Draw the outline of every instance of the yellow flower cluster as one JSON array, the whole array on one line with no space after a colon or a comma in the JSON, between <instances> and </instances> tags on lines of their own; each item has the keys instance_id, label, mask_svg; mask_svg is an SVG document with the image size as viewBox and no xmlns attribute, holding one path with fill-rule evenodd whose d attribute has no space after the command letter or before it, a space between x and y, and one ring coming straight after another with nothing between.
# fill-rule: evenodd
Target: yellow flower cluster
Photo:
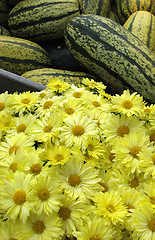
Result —
<instances>
[{"instance_id":1,"label":"yellow flower cluster","mask_svg":"<svg viewBox=\"0 0 155 240\"><path fill-rule=\"evenodd\" d=\"M5 92L0 95L0 216L0 240L14 239L19 240L57 240L66 239L89 240L131 240L155 240L155 105L150 105L137 93L131 93L127 89L120 95L111 96L105 92L106 87L102 83L87 79L83 79L82 85L78 86L61 81L57 78L53 78L49 82L46 89L40 92L9 93Z\"/></svg>"}]
</instances>

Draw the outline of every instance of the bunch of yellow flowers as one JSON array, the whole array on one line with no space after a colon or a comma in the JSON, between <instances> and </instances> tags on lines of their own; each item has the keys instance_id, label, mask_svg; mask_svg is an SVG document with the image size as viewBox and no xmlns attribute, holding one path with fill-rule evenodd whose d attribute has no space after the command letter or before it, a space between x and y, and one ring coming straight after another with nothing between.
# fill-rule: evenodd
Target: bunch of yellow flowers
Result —
<instances>
[{"instance_id":1,"label":"bunch of yellow flowers","mask_svg":"<svg viewBox=\"0 0 155 240\"><path fill-rule=\"evenodd\" d=\"M89 240L131 240L155 240L155 104L148 105L139 94L126 90L120 95L111 95L106 93L104 84L93 80L85 78L80 86L64 82L58 78L54 78L49 81L46 89L39 92L28 92L10 94L6 92L0 95L0 206L0 240L52 240L66 239Z\"/></svg>"}]
</instances>

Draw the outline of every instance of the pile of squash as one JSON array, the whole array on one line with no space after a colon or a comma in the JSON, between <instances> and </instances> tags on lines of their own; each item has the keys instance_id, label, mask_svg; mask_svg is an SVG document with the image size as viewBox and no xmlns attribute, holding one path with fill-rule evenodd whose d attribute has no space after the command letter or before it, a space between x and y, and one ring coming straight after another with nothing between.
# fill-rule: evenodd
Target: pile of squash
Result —
<instances>
[{"instance_id":1,"label":"pile of squash","mask_svg":"<svg viewBox=\"0 0 155 240\"><path fill-rule=\"evenodd\" d=\"M0 0L0 68L25 77L31 80L46 84L50 76L60 76L63 80L70 81L80 82L83 77L93 78L97 81L101 81L107 85L109 93L121 93L124 89L128 89L139 92L149 102L154 103L155 81L155 67L154 63L155 57L155 0L64 0Z\"/></svg>"}]
</instances>

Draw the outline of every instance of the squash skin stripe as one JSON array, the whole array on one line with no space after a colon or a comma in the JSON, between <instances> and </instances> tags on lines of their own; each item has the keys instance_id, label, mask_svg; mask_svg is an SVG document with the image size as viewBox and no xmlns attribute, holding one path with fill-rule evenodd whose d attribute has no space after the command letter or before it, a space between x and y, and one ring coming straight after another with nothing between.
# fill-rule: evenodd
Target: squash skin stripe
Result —
<instances>
[{"instance_id":1,"label":"squash skin stripe","mask_svg":"<svg viewBox=\"0 0 155 240\"><path fill-rule=\"evenodd\" d=\"M33 26L39 24L41 24L49 22L53 22L57 20L64 19L62 18L67 17L76 13L80 11L78 10L74 11L69 12L65 15L55 17L51 19L51 16L49 17L42 18L40 21L40 19L37 21L32 20L32 21L27 22L27 21L17 24L13 25L14 24L11 24L10 29L12 30L16 30L17 28L19 29L23 29L26 25L26 27L29 26Z\"/></svg>"},{"instance_id":2,"label":"squash skin stripe","mask_svg":"<svg viewBox=\"0 0 155 240\"><path fill-rule=\"evenodd\" d=\"M14 18L15 17L21 12L22 9L22 12L26 12L31 11L34 9L45 6L46 7L52 5L60 4L65 3L63 4L67 3L68 5L68 3L72 4L74 2L53 2L49 3L42 3L38 5L36 2L36 4L29 7L20 5L18 3L18 6L16 4L16 8L19 6L21 7L15 11L15 14L13 10L13 12L10 12L9 17L9 18L12 17L12 14Z\"/></svg>"},{"instance_id":3,"label":"squash skin stripe","mask_svg":"<svg viewBox=\"0 0 155 240\"><path fill-rule=\"evenodd\" d=\"M148 36L147 41L147 46L150 46L151 35L152 29L153 16L151 14L151 22L149 30L147 36Z\"/></svg>"},{"instance_id":4,"label":"squash skin stripe","mask_svg":"<svg viewBox=\"0 0 155 240\"><path fill-rule=\"evenodd\" d=\"M129 31L133 31L132 30L133 23L137 15L137 12L136 12L134 17L130 23L130 25L128 29Z\"/></svg>"}]
</instances>

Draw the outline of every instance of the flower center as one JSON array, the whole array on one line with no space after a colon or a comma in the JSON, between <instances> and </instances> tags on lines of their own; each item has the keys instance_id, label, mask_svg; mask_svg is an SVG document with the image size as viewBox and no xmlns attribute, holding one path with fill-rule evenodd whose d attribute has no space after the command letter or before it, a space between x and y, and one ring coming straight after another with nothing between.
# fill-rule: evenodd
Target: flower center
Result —
<instances>
[{"instance_id":1,"label":"flower center","mask_svg":"<svg viewBox=\"0 0 155 240\"><path fill-rule=\"evenodd\" d=\"M10 165L9 169L13 171L14 173L17 169L17 162L12 162Z\"/></svg>"},{"instance_id":2,"label":"flower center","mask_svg":"<svg viewBox=\"0 0 155 240\"><path fill-rule=\"evenodd\" d=\"M48 189L43 189L38 192L38 196L42 201L46 201L50 196L50 191L49 193Z\"/></svg>"},{"instance_id":3,"label":"flower center","mask_svg":"<svg viewBox=\"0 0 155 240\"><path fill-rule=\"evenodd\" d=\"M56 154L55 157L56 160L59 161L63 160L64 158L65 157L61 154Z\"/></svg>"},{"instance_id":4,"label":"flower center","mask_svg":"<svg viewBox=\"0 0 155 240\"><path fill-rule=\"evenodd\" d=\"M88 144L87 150L88 148L89 151L93 151L94 150L94 146L92 144Z\"/></svg>"},{"instance_id":5,"label":"flower center","mask_svg":"<svg viewBox=\"0 0 155 240\"><path fill-rule=\"evenodd\" d=\"M129 209L134 209L134 207L132 205L128 204L127 207L129 213L133 212Z\"/></svg>"},{"instance_id":6,"label":"flower center","mask_svg":"<svg viewBox=\"0 0 155 240\"><path fill-rule=\"evenodd\" d=\"M74 113L76 111L72 108L67 108L66 107L65 112L70 115Z\"/></svg>"},{"instance_id":7,"label":"flower center","mask_svg":"<svg viewBox=\"0 0 155 240\"><path fill-rule=\"evenodd\" d=\"M47 95L44 93L40 93L40 97L43 98Z\"/></svg>"},{"instance_id":8,"label":"flower center","mask_svg":"<svg viewBox=\"0 0 155 240\"><path fill-rule=\"evenodd\" d=\"M112 162L115 157L115 154L110 152L109 158Z\"/></svg>"},{"instance_id":9,"label":"flower center","mask_svg":"<svg viewBox=\"0 0 155 240\"><path fill-rule=\"evenodd\" d=\"M58 89L62 87L62 85L58 84L54 85L54 87Z\"/></svg>"},{"instance_id":10,"label":"flower center","mask_svg":"<svg viewBox=\"0 0 155 240\"><path fill-rule=\"evenodd\" d=\"M138 158L138 155L136 155L140 152L140 148L136 146L133 146L131 149L130 153L134 158Z\"/></svg>"},{"instance_id":11,"label":"flower center","mask_svg":"<svg viewBox=\"0 0 155 240\"><path fill-rule=\"evenodd\" d=\"M45 126L43 131L46 132L51 132L52 128L50 125L46 125L48 126Z\"/></svg>"},{"instance_id":12,"label":"flower center","mask_svg":"<svg viewBox=\"0 0 155 240\"><path fill-rule=\"evenodd\" d=\"M22 103L27 104L31 101L30 100L29 98L25 98L21 100Z\"/></svg>"},{"instance_id":13,"label":"flower center","mask_svg":"<svg viewBox=\"0 0 155 240\"><path fill-rule=\"evenodd\" d=\"M90 240L99 240L101 239L97 237L94 237L90 238Z\"/></svg>"},{"instance_id":14,"label":"flower center","mask_svg":"<svg viewBox=\"0 0 155 240\"><path fill-rule=\"evenodd\" d=\"M102 192L103 192L103 193L108 191L108 185L106 183L100 182L98 183L105 188L104 189Z\"/></svg>"},{"instance_id":15,"label":"flower center","mask_svg":"<svg viewBox=\"0 0 155 240\"><path fill-rule=\"evenodd\" d=\"M110 204L109 204L106 209L111 213L115 212L115 208Z\"/></svg>"},{"instance_id":16,"label":"flower center","mask_svg":"<svg viewBox=\"0 0 155 240\"><path fill-rule=\"evenodd\" d=\"M23 190L19 190L15 192L13 196L13 200L15 204L19 205L23 204L26 200L26 195L24 191Z\"/></svg>"},{"instance_id":17,"label":"flower center","mask_svg":"<svg viewBox=\"0 0 155 240\"><path fill-rule=\"evenodd\" d=\"M148 228L153 232L155 232L155 219L153 219L149 221L148 224Z\"/></svg>"},{"instance_id":18,"label":"flower center","mask_svg":"<svg viewBox=\"0 0 155 240\"><path fill-rule=\"evenodd\" d=\"M13 238L9 238L9 240L18 240L14 238Z\"/></svg>"},{"instance_id":19,"label":"flower center","mask_svg":"<svg viewBox=\"0 0 155 240\"><path fill-rule=\"evenodd\" d=\"M155 134L154 132L151 136L150 134L150 141L155 143Z\"/></svg>"},{"instance_id":20,"label":"flower center","mask_svg":"<svg viewBox=\"0 0 155 240\"><path fill-rule=\"evenodd\" d=\"M15 145L13 146L11 146L9 150L9 155L11 155L14 151L15 153L15 155L18 149L20 147Z\"/></svg>"},{"instance_id":21,"label":"flower center","mask_svg":"<svg viewBox=\"0 0 155 240\"><path fill-rule=\"evenodd\" d=\"M80 177L76 174L72 174L70 175L68 180L70 185L75 187L75 186L79 185L81 181Z\"/></svg>"},{"instance_id":22,"label":"flower center","mask_svg":"<svg viewBox=\"0 0 155 240\"><path fill-rule=\"evenodd\" d=\"M119 136L124 137L124 134L128 134L130 130L129 129L127 126L120 126L117 131Z\"/></svg>"},{"instance_id":23,"label":"flower center","mask_svg":"<svg viewBox=\"0 0 155 240\"><path fill-rule=\"evenodd\" d=\"M32 173L37 175L38 174L41 172L42 166L38 163L34 164L31 166L31 171Z\"/></svg>"},{"instance_id":24,"label":"flower center","mask_svg":"<svg viewBox=\"0 0 155 240\"><path fill-rule=\"evenodd\" d=\"M96 107L100 107L102 105L97 101L93 101L92 104Z\"/></svg>"},{"instance_id":25,"label":"flower center","mask_svg":"<svg viewBox=\"0 0 155 240\"><path fill-rule=\"evenodd\" d=\"M1 102L0 103L0 111L1 111L5 108L5 104Z\"/></svg>"},{"instance_id":26,"label":"flower center","mask_svg":"<svg viewBox=\"0 0 155 240\"><path fill-rule=\"evenodd\" d=\"M72 128L72 132L74 136L79 136L83 135L85 131L83 127L79 125L77 125Z\"/></svg>"},{"instance_id":27,"label":"flower center","mask_svg":"<svg viewBox=\"0 0 155 240\"><path fill-rule=\"evenodd\" d=\"M80 98L82 95L82 93L80 92L74 92L73 95L75 98Z\"/></svg>"},{"instance_id":28,"label":"flower center","mask_svg":"<svg viewBox=\"0 0 155 240\"><path fill-rule=\"evenodd\" d=\"M155 197L154 196L150 198L150 202L155 205Z\"/></svg>"},{"instance_id":29,"label":"flower center","mask_svg":"<svg viewBox=\"0 0 155 240\"><path fill-rule=\"evenodd\" d=\"M17 128L17 132L20 133L20 132L24 132L26 128L26 125L24 124L20 124Z\"/></svg>"},{"instance_id":30,"label":"flower center","mask_svg":"<svg viewBox=\"0 0 155 240\"><path fill-rule=\"evenodd\" d=\"M43 106L44 109L48 109L49 108L53 105L53 101L46 101Z\"/></svg>"},{"instance_id":31,"label":"flower center","mask_svg":"<svg viewBox=\"0 0 155 240\"><path fill-rule=\"evenodd\" d=\"M40 220L36 221L33 225L33 229L35 233L39 234L43 233L43 232L45 229L45 225L43 221L38 221Z\"/></svg>"},{"instance_id":32,"label":"flower center","mask_svg":"<svg viewBox=\"0 0 155 240\"><path fill-rule=\"evenodd\" d=\"M138 180L136 179L138 178L135 178L131 180L130 185L131 188L136 188L139 184Z\"/></svg>"},{"instance_id":33,"label":"flower center","mask_svg":"<svg viewBox=\"0 0 155 240\"><path fill-rule=\"evenodd\" d=\"M147 108L145 109L144 110L145 113L150 113L151 111L152 110Z\"/></svg>"},{"instance_id":34,"label":"flower center","mask_svg":"<svg viewBox=\"0 0 155 240\"><path fill-rule=\"evenodd\" d=\"M62 206L62 208L61 206L58 213L60 217L64 220L69 219L67 218L71 218L70 217L71 210L67 208Z\"/></svg>"},{"instance_id":35,"label":"flower center","mask_svg":"<svg viewBox=\"0 0 155 240\"><path fill-rule=\"evenodd\" d=\"M129 100L125 100L122 102L122 106L126 109L128 109L132 108L133 105L131 101Z\"/></svg>"},{"instance_id":36,"label":"flower center","mask_svg":"<svg viewBox=\"0 0 155 240\"><path fill-rule=\"evenodd\" d=\"M152 159L152 160L155 165L155 154L153 154Z\"/></svg>"}]
</instances>

